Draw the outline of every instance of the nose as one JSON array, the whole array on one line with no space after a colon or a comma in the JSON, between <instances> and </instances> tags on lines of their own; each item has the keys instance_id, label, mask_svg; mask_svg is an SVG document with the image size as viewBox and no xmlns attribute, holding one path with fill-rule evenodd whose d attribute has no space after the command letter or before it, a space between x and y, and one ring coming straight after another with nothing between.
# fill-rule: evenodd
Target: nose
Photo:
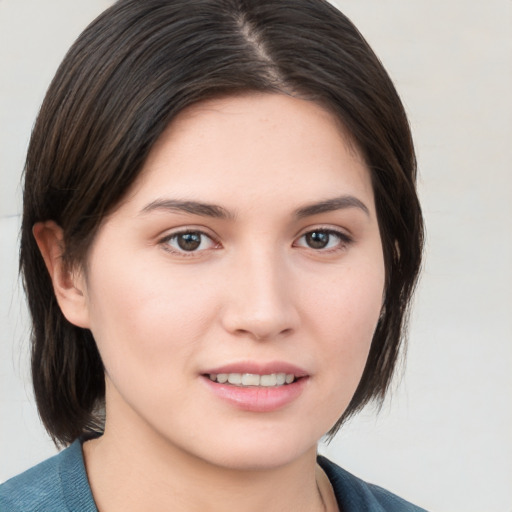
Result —
<instances>
[{"instance_id":1,"label":"nose","mask_svg":"<svg viewBox=\"0 0 512 512\"><path fill-rule=\"evenodd\" d=\"M247 337L257 340L268 340L275 339L289 335L297 329L300 319L293 292L293 282L290 271L286 268L286 264L277 254L270 251L253 251L250 255L240 258L234 269L232 268L226 283L227 300L224 305L222 316L223 327L230 333L240 337Z\"/></svg>"}]
</instances>

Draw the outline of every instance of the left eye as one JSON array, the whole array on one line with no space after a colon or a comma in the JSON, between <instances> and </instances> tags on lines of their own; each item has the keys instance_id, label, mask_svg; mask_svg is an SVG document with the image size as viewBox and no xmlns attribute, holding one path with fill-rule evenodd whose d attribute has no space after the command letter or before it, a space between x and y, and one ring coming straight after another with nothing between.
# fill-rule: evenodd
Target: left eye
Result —
<instances>
[{"instance_id":1,"label":"left eye","mask_svg":"<svg viewBox=\"0 0 512 512\"><path fill-rule=\"evenodd\" d=\"M347 235L331 230L318 229L306 233L300 237L296 243L297 246L306 247L311 249L320 250L332 249L341 246L346 245L350 241Z\"/></svg>"},{"instance_id":2,"label":"left eye","mask_svg":"<svg viewBox=\"0 0 512 512\"><path fill-rule=\"evenodd\" d=\"M209 249L215 246L215 242L208 236L206 234L199 231L188 231L174 234L168 237L164 240L174 252L197 252L203 250Z\"/></svg>"}]
</instances>

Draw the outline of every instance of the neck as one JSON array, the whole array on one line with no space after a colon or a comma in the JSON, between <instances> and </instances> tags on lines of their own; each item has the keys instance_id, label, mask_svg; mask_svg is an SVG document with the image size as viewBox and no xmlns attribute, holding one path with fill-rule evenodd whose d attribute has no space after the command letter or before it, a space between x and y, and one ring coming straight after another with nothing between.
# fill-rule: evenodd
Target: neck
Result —
<instances>
[{"instance_id":1,"label":"neck","mask_svg":"<svg viewBox=\"0 0 512 512\"><path fill-rule=\"evenodd\" d=\"M136 435L128 429L106 429L103 437L84 443L84 454L88 476L99 512L151 510L172 510L177 512L224 511L228 507L249 512L274 511L325 511L325 481L320 480L316 463L316 445L289 463L263 468L232 468L207 462L183 451L157 436Z\"/></svg>"}]
</instances>

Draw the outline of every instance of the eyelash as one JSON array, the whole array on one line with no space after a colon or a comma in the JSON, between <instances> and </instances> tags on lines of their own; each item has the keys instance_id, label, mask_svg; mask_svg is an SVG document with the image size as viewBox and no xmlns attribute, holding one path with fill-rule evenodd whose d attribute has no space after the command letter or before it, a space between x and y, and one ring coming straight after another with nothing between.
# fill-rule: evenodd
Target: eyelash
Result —
<instances>
[{"instance_id":1,"label":"eyelash","mask_svg":"<svg viewBox=\"0 0 512 512\"><path fill-rule=\"evenodd\" d=\"M307 246L302 246L312 250L319 253L335 253L339 251L344 250L354 241L350 236L343 232L329 228L317 227L317 228L309 230L296 239L297 241L293 243L296 246L298 240L303 239L309 235L317 234L328 235L329 239L328 243L330 243L330 238L334 237L338 239L338 242L335 247L323 248L315 248Z\"/></svg>"},{"instance_id":2,"label":"eyelash","mask_svg":"<svg viewBox=\"0 0 512 512\"><path fill-rule=\"evenodd\" d=\"M173 233L161 239L159 243L163 246L164 250L183 257L197 257L199 252L200 253L206 250L219 248L220 244L210 235L198 229L185 229L185 230ZM327 253L329 254L344 250L354 241L350 236L343 232L329 228L317 227L319 228L311 229L296 238L293 244L294 247L301 247L312 250L317 253ZM327 246L331 241L331 237L337 238L338 242L335 247L321 248L316 248L305 245L299 245L297 242L312 234L320 234L329 236ZM186 235L198 235L199 241L199 246L192 250L188 251L182 248L173 248L170 241L177 241L179 237ZM202 250L198 250L203 243L205 238L209 240L213 246Z\"/></svg>"},{"instance_id":3,"label":"eyelash","mask_svg":"<svg viewBox=\"0 0 512 512\"><path fill-rule=\"evenodd\" d=\"M188 251L182 248L181 249L172 247L170 242L175 241L181 236L190 235L199 235L200 239L200 246L206 237L215 246L211 248L216 248L221 245L214 240L212 236L198 229L186 229L181 231L173 233L167 236L160 240L160 242L166 251L176 254L183 257L196 257L199 252L203 252L205 249L199 251L193 250Z\"/></svg>"}]
</instances>

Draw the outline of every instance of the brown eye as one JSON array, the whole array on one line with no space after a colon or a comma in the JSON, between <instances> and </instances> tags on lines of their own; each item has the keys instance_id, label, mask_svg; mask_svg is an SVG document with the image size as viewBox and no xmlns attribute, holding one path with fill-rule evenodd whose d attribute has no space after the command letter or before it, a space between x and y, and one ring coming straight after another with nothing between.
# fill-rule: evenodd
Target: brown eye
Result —
<instances>
[{"instance_id":1,"label":"brown eye","mask_svg":"<svg viewBox=\"0 0 512 512\"><path fill-rule=\"evenodd\" d=\"M198 252L209 249L215 246L215 242L208 236L204 233L199 231L186 231L184 232L178 233L168 236L163 241L169 248L170 251L177 253L189 253Z\"/></svg>"},{"instance_id":2,"label":"brown eye","mask_svg":"<svg viewBox=\"0 0 512 512\"><path fill-rule=\"evenodd\" d=\"M193 251L199 248L201 244L201 233L184 233L176 236L176 241L180 249L187 251Z\"/></svg>"},{"instance_id":3,"label":"brown eye","mask_svg":"<svg viewBox=\"0 0 512 512\"><path fill-rule=\"evenodd\" d=\"M311 248L316 249L323 249L328 246L330 239L331 235L327 232L323 231L313 231L305 235L305 241L307 245Z\"/></svg>"},{"instance_id":4,"label":"brown eye","mask_svg":"<svg viewBox=\"0 0 512 512\"><path fill-rule=\"evenodd\" d=\"M348 246L353 241L350 237L344 233L328 229L315 229L304 234L296 241L294 245L300 247L304 247L318 251L342 249Z\"/></svg>"}]
</instances>

